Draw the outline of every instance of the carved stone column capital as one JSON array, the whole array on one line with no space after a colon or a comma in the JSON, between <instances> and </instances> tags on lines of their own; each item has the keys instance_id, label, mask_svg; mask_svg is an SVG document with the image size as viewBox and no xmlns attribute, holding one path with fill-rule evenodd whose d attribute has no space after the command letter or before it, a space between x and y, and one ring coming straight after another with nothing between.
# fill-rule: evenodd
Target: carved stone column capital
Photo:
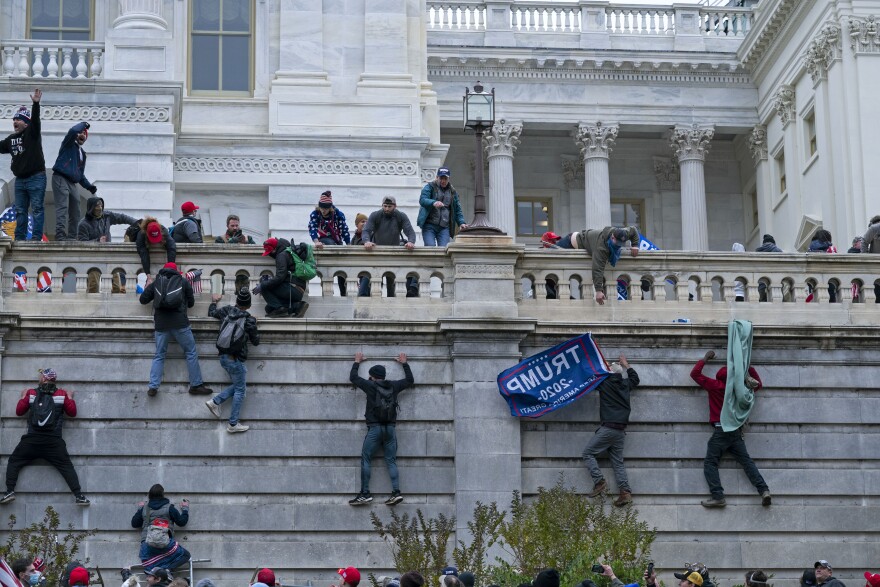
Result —
<instances>
[{"instance_id":1,"label":"carved stone column capital","mask_svg":"<svg viewBox=\"0 0 880 587\"><path fill-rule=\"evenodd\" d=\"M484 148L488 159L497 156L504 156L513 157L518 145L520 144L520 136L523 128L522 123L509 123L502 119L491 128L483 137Z\"/></svg>"},{"instance_id":2,"label":"carved stone column capital","mask_svg":"<svg viewBox=\"0 0 880 587\"><path fill-rule=\"evenodd\" d=\"M679 162L691 160L695 160L704 161L710 147L710 142L714 135L714 126L708 125L703 125L693 124L691 125L680 125L675 127L672 133L670 144Z\"/></svg>"},{"instance_id":3,"label":"carved stone column capital","mask_svg":"<svg viewBox=\"0 0 880 587\"><path fill-rule=\"evenodd\" d=\"M766 127L759 125L754 127L749 137L749 147L756 164L762 161L766 161L768 157L767 136Z\"/></svg>"},{"instance_id":4,"label":"carved stone column capital","mask_svg":"<svg viewBox=\"0 0 880 587\"><path fill-rule=\"evenodd\" d=\"M865 18L850 17L848 26L849 30L850 45L853 52L857 54L864 53L880 53L880 29L873 14Z\"/></svg>"},{"instance_id":5,"label":"carved stone column capital","mask_svg":"<svg viewBox=\"0 0 880 587\"><path fill-rule=\"evenodd\" d=\"M581 123L578 127L575 140L577 144L581 146L581 155L584 160L598 157L608 159L613 145L616 140L619 130L619 125L604 125L601 121L596 123L587 125Z\"/></svg>"},{"instance_id":6,"label":"carved stone column capital","mask_svg":"<svg viewBox=\"0 0 880 587\"><path fill-rule=\"evenodd\" d=\"M837 22L829 21L818 32L808 46L804 59L804 66L810 74L814 85L827 78L827 72L835 60L840 58L841 50L841 27Z\"/></svg>"},{"instance_id":7,"label":"carved stone column capital","mask_svg":"<svg viewBox=\"0 0 880 587\"><path fill-rule=\"evenodd\" d=\"M795 91L794 87L787 85L781 85L778 89L774 97L773 106L780 118L783 128L785 128L790 122L794 120L796 114L795 109Z\"/></svg>"}]
</instances>

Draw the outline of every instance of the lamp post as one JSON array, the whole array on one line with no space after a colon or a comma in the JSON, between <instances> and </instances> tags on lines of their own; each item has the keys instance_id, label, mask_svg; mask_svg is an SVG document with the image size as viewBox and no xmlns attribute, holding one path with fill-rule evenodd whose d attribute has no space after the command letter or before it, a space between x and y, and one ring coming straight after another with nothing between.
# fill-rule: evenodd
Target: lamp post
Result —
<instances>
[{"instance_id":1,"label":"lamp post","mask_svg":"<svg viewBox=\"0 0 880 587\"><path fill-rule=\"evenodd\" d=\"M484 192L483 165L483 136L485 131L493 127L495 119L495 95L494 88L489 92L484 92L484 87L477 81L472 91L466 87L466 93L463 98L463 107L464 129L473 128L475 135L475 181L474 220L466 228L462 228L460 232L475 235L501 235L505 234L502 230L489 224L486 213L486 198Z\"/></svg>"}]
</instances>

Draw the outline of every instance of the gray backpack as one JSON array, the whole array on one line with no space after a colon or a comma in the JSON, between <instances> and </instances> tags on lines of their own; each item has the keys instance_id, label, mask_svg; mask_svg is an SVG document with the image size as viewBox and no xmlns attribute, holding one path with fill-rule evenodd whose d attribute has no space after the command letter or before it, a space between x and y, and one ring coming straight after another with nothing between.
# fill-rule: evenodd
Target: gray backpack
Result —
<instances>
[{"instance_id":1,"label":"gray backpack","mask_svg":"<svg viewBox=\"0 0 880 587\"><path fill-rule=\"evenodd\" d=\"M162 517L157 517L151 520L150 515L151 511L148 504L145 504L143 511L144 523L147 525L144 540L148 546L158 549L163 549L167 548L171 540L171 525L170 521ZM167 515L171 505L161 509L152 511L163 511Z\"/></svg>"}]
</instances>

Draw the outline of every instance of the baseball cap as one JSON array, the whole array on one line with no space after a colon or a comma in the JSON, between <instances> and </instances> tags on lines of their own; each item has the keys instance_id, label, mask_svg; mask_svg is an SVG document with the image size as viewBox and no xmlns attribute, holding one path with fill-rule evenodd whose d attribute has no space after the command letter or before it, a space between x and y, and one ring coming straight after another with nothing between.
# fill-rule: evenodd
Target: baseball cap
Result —
<instances>
[{"instance_id":1,"label":"baseball cap","mask_svg":"<svg viewBox=\"0 0 880 587\"><path fill-rule=\"evenodd\" d=\"M271 569L264 568L259 571L257 577L257 581L265 584L269 586L274 585L276 581L274 573Z\"/></svg>"},{"instance_id":2,"label":"baseball cap","mask_svg":"<svg viewBox=\"0 0 880 587\"><path fill-rule=\"evenodd\" d=\"M161 581L171 581L173 577L170 571L166 569L162 568L152 568L154 569L144 571L144 574L155 577ZM155 520L153 523L155 524Z\"/></svg>"},{"instance_id":3,"label":"baseball cap","mask_svg":"<svg viewBox=\"0 0 880 587\"><path fill-rule=\"evenodd\" d=\"M447 177L451 176L449 168L444 166L445 167L440 167L437 172L437 176L439 177L443 176Z\"/></svg>"},{"instance_id":4,"label":"baseball cap","mask_svg":"<svg viewBox=\"0 0 880 587\"><path fill-rule=\"evenodd\" d=\"M160 242L162 238L161 230L161 226L156 222L150 222L146 228L146 232L147 240L151 243L155 244Z\"/></svg>"},{"instance_id":5,"label":"baseball cap","mask_svg":"<svg viewBox=\"0 0 880 587\"><path fill-rule=\"evenodd\" d=\"M873 574L866 571L864 574L867 582L865 587L880 587L880 574Z\"/></svg>"},{"instance_id":6,"label":"baseball cap","mask_svg":"<svg viewBox=\"0 0 880 587\"><path fill-rule=\"evenodd\" d=\"M264 252L261 256L266 256L270 255L274 251L278 244L278 238L272 237L265 240L263 244Z\"/></svg>"},{"instance_id":7,"label":"baseball cap","mask_svg":"<svg viewBox=\"0 0 880 587\"><path fill-rule=\"evenodd\" d=\"M389 204L396 205L396 199L392 196L385 196L383 199L383 205Z\"/></svg>"},{"instance_id":8,"label":"baseball cap","mask_svg":"<svg viewBox=\"0 0 880 587\"><path fill-rule=\"evenodd\" d=\"M823 560L816 561L814 564L814 569L821 567L824 567L832 571L832 567L828 561L823 559Z\"/></svg>"},{"instance_id":9,"label":"baseball cap","mask_svg":"<svg viewBox=\"0 0 880 587\"><path fill-rule=\"evenodd\" d=\"M447 566L441 570L441 575L446 576L451 575L457 577L458 577L458 569L454 566Z\"/></svg>"},{"instance_id":10,"label":"baseball cap","mask_svg":"<svg viewBox=\"0 0 880 587\"><path fill-rule=\"evenodd\" d=\"M802 587L814 587L817 583L815 573L813 569L806 569L803 573L801 578L800 583Z\"/></svg>"},{"instance_id":11,"label":"baseball cap","mask_svg":"<svg viewBox=\"0 0 880 587\"><path fill-rule=\"evenodd\" d=\"M75 568L71 570L69 578L69 585L73 586L78 585L89 586L89 575L88 571L84 568L80 566Z\"/></svg>"},{"instance_id":12,"label":"baseball cap","mask_svg":"<svg viewBox=\"0 0 880 587\"><path fill-rule=\"evenodd\" d=\"M562 237L558 235L551 231L548 231L543 234L541 238L542 241L551 242L555 242L561 239Z\"/></svg>"},{"instance_id":13,"label":"baseball cap","mask_svg":"<svg viewBox=\"0 0 880 587\"><path fill-rule=\"evenodd\" d=\"M173 262L168 262L163 265L164 270L165 269L171 269L177 271L178 271L178 266Z\"/></svg>"},{"instance_id":14,"label":"baseball cap","mask_svg":"<svg viewBox=\"0 0 880 587\"><path fill-rule=\"evenodd\" d=\"M674 576L679 579L688 581L699 587L702 587L703 583L703 577L698 572L694 571L690 571L686 573L674 573Z\"/></svg>"},{"instance_id":15,"label":"baseball cap","mask_svg":"<svg viewBox=\"0 0 880 587\"><path fill-rule=\"evenodd\" d=\"M627 234L626 230L622 228L615 228L612 232L612 234L617 241L622 242L629 240Z\"/></svg>"},{"instance_id":16,"label":"baseball cap","mask_svg":"<svg viewBox=\"0 0 880 587\"><path fill-rule=\"evenodd\" d=\"M186 201L181 206L181 211L186 215L190 214L199 209L199 207L190 201Z\"/></svg>"},{"instance_id":17,"label":"baseball cap","mask_svg":"<svg viewBox=\"0 0 880 587\"><path fill-rule=\"evenodd\" d=\"M361 580L361 576L359 570L351 566L346 568L342 568L338 570L338 574L341 576L345 583L353 586L357 586Z\"/></svg>"}]
</instances>

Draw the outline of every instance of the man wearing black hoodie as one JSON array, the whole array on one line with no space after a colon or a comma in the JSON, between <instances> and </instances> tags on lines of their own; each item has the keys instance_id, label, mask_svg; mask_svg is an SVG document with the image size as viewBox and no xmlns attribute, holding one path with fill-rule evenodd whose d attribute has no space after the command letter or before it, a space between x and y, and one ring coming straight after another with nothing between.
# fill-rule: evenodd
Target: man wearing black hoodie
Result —
<instances>
[{"instance_id":1,"label":"man wearing black hoodie","mask_svg":"<svg viewBox=\"0 0 880 587\"><path fill-rule=\"evenodd\" d=\"M307 283L293 274L295 263L287 249L295 250L287 239L271 237L263 242L264 252L262 256L271 256L275 260L276 268L275 275L270 278L264 278L251 292L256 295L261 294L266 302L266 317L273 318L292 316L298 318L304 315L309 306L308 302L301 301L306 292ZM295 247L304 246L300 244Z\"/></svg>"},{"instance_id":2,"label":"man wearing black hoodie","mask_svg":"<svg viewBox=\"0 0 880 587\"><path fill-rule=\"evenodd\" d=\"M397 396L404 390L414 384L414 378L405 353L400 353L396 360L401 363L405 374L405 379L387 382L385 366L375 365L369 369L369 379L362 379L358 373L360 363L364 361L363 353L357 352L350 373L350 382L366 394L366 404L365 417L368 430L362 446L361 479L361 489L359 494L349 501L349 505L356 506L365 505L373 501L369 490L372 456L381 442L392 486L392 495L385 501L386 505L393 506L403 501L399 486L399 477L396 462L397 443L396 434L396 426ZM394 409L388 410L382 408L390 403Z\"/></svg>"},{"instance_id":3,"label":"man wearing black hoodie","mask_svg":"<svg viewBox=\"0 0 880 587\"><path fill-rule=\"evenodd\" d=\"M112 241L110 230L110 226L123 224L128 225L136 223L140 220L122 213L104 211L104 200L100 197L92 196L87 201L87 211L83 219L79 221L77 232L77 240L87 242L107 243Z\"/></svg>"},{"instance_id":4,"label":"man wearing black hoodie","mask_svg":"<svg viewBox=\"0 0 880 587\"><path fill-rule=\"evenodd\" d=\"M46 184L45 162L42 146L40 112L41 89L35 89L32 99L32 106L30 110L23 106L19 107L13 118L14 133L0 141L0 153L10 153L12 157L11 169L16 178L15 184L14 203L16 216L15 241L27 240L28 208L33 211L33 229L31 240L42 241L44 220L44 203Z\"/></svg>"},{"instance_id":5,"label":"man wearing black hoodie","mask_svg":"<svg viewBox=\"0 0 880 587\"><path fill-rule=\"evenodd\" d=\"M623 451L625 443L625 433L631 411L630 400L631 390L638 386L640 381L637 373L629 364L625 356L621 354L618 363L611 364L612 373L598 387L600 398L600 426L582 453L583 460L594 482L594 487L589 496L595 497L607 491L607 483L600 470L596 458L601 453L607 451L611 461L616 483L620 494L614 505L620 507L632 502L632 496L623 459Z\"/></svg>"},{"instance_id":6,"label":"man wearing black hoodie","mask_svg":"<svg viewBox=\"0 0 880 587\"><path fill-rule=\"evenodd\" d=\"M773 236L769 234L764 234L762 240L762 245L755 250L758 252L777 252L779 253L784 252L777 245L775 240Z\"/></svg>"}]
</instances>

